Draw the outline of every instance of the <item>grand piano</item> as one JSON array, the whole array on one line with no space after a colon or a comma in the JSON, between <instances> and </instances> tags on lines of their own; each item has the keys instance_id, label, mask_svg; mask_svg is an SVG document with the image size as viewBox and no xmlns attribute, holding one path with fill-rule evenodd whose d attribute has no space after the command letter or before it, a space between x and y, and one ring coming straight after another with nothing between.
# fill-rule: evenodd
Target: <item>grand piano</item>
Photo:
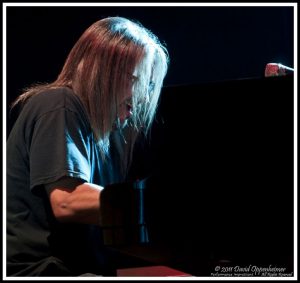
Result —
<instances>
[{"instance_id":1,"label":"grand piano","mask_svg":"<svg viewBox=\"0 0 300 283\"><path fill-rule=\"evenodd\" d=\"M129 180L145 179L144 197L145 219L148 233L146 242L138 244L118 247L111 246L111 263L115 270L126 268L149 266L167 266L194 276L211 276L217 266L252 266L265 267L276 266L285 269L286 273L293 273L294 245L294 93L293 75L278 77L245 78L237 80L206 83L195 85L182 85L165 87L162 93L157 115L149 137L138 142L134 154L134 160L129 176Z\"/></svg>"}]
</instances>

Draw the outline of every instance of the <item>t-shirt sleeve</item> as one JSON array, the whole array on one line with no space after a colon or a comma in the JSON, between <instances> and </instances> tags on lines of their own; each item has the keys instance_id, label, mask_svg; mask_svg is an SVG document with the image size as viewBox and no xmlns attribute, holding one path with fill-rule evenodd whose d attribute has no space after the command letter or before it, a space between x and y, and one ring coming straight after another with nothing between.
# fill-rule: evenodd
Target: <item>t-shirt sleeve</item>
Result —
<instances>
[{"instance_id":1,"label":"t-shirt sleeve","mask_svg":"<svg viewBox=\"0 0 300 283\"><path fill-rule=\"evenodd\" d=\"M84 119L77 113L64 108L61 108L42 115L35 123L29 150L30 154L30 188L32 189L38 186L54 182L63 177L72 177L81 179L88 182L90 181L91 174L90 145L89 141L91 135L88 127Z\"/></svg>"},{"instance_id":2,"label":"t-shirt sleeve","mask_svg":"<svg viewBox=\"0 0 300 283\"><path fill-rule=\"evenodd\" d=\"M51 191L55 188L60 188L73 189L85 182L80 179L68 177L63 177L58 180L51 183L45 184L44 186L47 193L49 195Z\"/></svg>"}]
</instances>

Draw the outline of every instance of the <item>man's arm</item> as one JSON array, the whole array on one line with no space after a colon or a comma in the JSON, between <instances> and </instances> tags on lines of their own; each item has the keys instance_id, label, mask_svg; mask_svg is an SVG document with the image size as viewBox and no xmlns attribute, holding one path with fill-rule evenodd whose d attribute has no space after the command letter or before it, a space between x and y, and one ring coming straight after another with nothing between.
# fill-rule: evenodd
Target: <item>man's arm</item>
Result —
<instances>
[{"instance_id":1,"label":"man's arm","mask_svg":"<svg viewBox=\"0 0 300 283\"><path fill-rule=\"evenodd\" d=\"M101 191L103 187L93 184L89 183L80 183L78 182L73 184L73 188L69 186L56 186L48 190L50 203L52 208L53 213L56 219L60 222L69 222L87 224L94 224L99 225L100 209L100 199Z\"/></svg>"}]
</instances>

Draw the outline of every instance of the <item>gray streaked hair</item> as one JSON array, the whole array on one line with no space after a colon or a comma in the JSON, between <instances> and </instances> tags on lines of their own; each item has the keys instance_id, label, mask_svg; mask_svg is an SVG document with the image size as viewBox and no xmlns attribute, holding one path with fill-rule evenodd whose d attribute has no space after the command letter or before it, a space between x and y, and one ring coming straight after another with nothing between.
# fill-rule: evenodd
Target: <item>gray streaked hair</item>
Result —
<instances>
[{"instance_id":1,"label":"gray streaked hair","mask_svg":"<svg viewBox=\"0 0 300 283\"><path fill-rule=\"evenodd\" d=\"M38 85L31 87L16 100L13 105L25 101L30 97L48 88L70 87L81 100L89 117L94 136L99 146L100 151L104 160L109 148L109 141L118 113L118 107L128 90L133 90L132 105L132 115L128 126L132 128L134 134L128 140L128 148L132 148L137 133L141 131L148 132L154 117L159 97L168 66L169 59L167 50L160 42L158 38L149 30L145 28L139 23L120 17L108 17L94 23L83 33L70 52L60 73L55 81L51 83ZM136 71L136 79L131 78Z\"/></svg>"}]
</instances>

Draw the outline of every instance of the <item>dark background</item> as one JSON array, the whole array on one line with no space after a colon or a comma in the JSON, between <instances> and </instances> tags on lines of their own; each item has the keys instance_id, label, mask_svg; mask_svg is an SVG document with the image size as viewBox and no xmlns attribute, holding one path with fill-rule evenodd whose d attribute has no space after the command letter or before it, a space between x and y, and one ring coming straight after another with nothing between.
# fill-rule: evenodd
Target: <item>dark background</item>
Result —
<instances>
[{"instance_id":1,"label":"dark background","mask_svg":"<svg viewBox=\"0 0 300 283\"><path fill-rule=\"evenodd\" d=\"M109 16L122 16L137 20L152 31L166 44L170 54L170 68L166 78L158 113L152 132L152 142L147 151L138 148L132 174L133 178L143 177L149 172L154 172L147 183L150 203L150 235L152 240L164 245L169 244L174 256L168 264L188 271L195 275L209 275L218 261L224 259L242 266L249 264L267 267L271 264L292 270L293 260L293 83L293 77L263 78L266 63L277 62L293 67L294 30L293 7L8 7L7 13L7 104L14 100L24 87L36 82L49 82L55 80L69 51L86 28L99 19ZM8 121L8 132L12 124L13 119ZM146 163L144 157L140 152L146 153Z\"/></svg>"},{"instance_id":2,"label":"dark background","mask_svg":"<svg viewBox=\"0 0 300 283\"><path fill-rule=\"evenodd\" d=\"M285 65L293 67L293 7L195 7L69 7L7 7L7 103L10 104L21 92L24 87L36 82L49 82L54 80L60 71L67 55L84 30L94 22L104 17L111 16L122 16L137 20L156 34L166 44L170 54L170 68L165 81L165 85L188 84L262 76L267 62L280 62Z\"/></svg>"}]
</instances>

